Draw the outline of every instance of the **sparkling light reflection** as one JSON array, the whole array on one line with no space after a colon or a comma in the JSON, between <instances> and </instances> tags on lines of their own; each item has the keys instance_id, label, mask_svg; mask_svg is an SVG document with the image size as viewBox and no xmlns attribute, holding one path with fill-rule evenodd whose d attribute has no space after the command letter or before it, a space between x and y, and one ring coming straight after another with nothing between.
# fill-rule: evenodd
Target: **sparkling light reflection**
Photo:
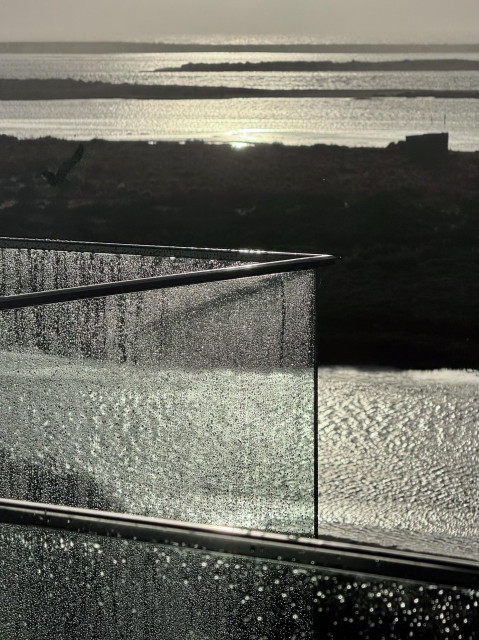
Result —
<instances>
[{"instance_id":1,"label":"sparkling light reflection","mask_svg":"<svg viewBox=\"0 0 479 640\"><path fill-rule=\"evenodd\" d=\"M446 114L451 150L473 151L479 149L479 137L477 133L477 101L464 99L453 100L429 98L414 99L414 111L408 98L393 98L385 100L320 99L259 98L255 99L207 100L75 100L53 101L3 101L0 105L0 133L21 138L29 138L50 136L83 140L98 138L109 140L168 140L172 141L201 140L215 144L250 143L280 143L288 145L339 144L350 146L385 146L410 134L442 131Z\"/></svg>"},{"instance_id":2,"label":"sparkling light reflection","mask_svg":"<svg viewBox=\"0 0 479 640\"><path fill-rule=\"evenodd\" d=\"M268 134L268 130L263 128L240 128L242 129L231 130L225 133L226 138L235 137L230 144L231 147L237 149L241 149L261 141L261 135ZM256 135L260 133L260 136Z\"/></svg>"}]
</instances>

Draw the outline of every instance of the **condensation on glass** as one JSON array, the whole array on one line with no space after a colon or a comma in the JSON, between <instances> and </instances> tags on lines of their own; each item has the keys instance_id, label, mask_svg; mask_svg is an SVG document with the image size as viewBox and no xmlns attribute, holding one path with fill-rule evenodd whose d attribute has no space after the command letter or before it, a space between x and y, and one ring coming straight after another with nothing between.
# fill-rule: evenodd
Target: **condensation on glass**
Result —
<instances>
[{"instance_id":1,"label":"condensation on glass","mask_svg":"<svg viewBox=\"0 0 479 640\"><path fill-rule=\"evenodd\" d=\"M219 259L213 250L209 258L207 253L199 250L195 257L178 256L168 255L165 249L156 255L125 253L109 253L96 250L92 251L85 250L79 251L69 250L11 247L0 247L0 295L9 295L95 284L205 270L240 264L239 260L229 260Z\"/></svg>"},{"instance_id":2,"label":"condensation on glass","mask_svg":"<svg viewBox=\"0 0 479 640\"><path fill-rule=\"evenodd\" d=\"M0 312L0 357L2 408L0 416L0 493L2 497L94 508L200 522L311 535L314 521L313 432L314 413L313 320L314 273L303 271L119 295ZM10 294L212 268L233 264L216 260L17 249L3 249L2 293Z\"/></svg>"},{"instance_id":3,"label":"condensation on glass","mask_svg":"<svg viewBox=\"0 0 479 640\"><path fill-rule=\"evenodd\" d=\"M0 528L0 635L3 640L39 640L55 638L94 640L101 638L139 640L174 640L191 638L205 640L305 640L363 638L371 640L444 640L454 638L471 640L479 637L479 592L475 590L371 577L352 573L332 573L317 567L292 564L279 561L222 554L116 538L105 538L63 531L3 524Z\"/></svg>"}]
</instances>

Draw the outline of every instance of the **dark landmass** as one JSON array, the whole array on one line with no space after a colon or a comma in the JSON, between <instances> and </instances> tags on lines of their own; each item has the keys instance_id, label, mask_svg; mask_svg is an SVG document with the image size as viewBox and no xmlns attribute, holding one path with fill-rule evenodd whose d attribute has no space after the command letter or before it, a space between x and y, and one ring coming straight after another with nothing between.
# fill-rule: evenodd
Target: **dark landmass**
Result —
<instances>
[{"instance_id":1,"label":"dark landmass","mask_svg":"<svg viewBox=\"0 0 479 640\"><path fill-rule=\"evenodd\" d=\"M153 85L115 84L65 79L46 79L38 80L0 79L0 100L51 100L74 99L134 99L157 100L250 98L270 97L287 98L350 98L365 99L377 97L404 97L408 98L423 97L450 98L479 98L479 90L410 90L406 89L378 90L274 90L228 87L190 86L182 85Z\"/></svg>"},{"instance_id":2,"label":"dark landmass","mask_svg":"<svg viewBox=\"0 0 479 640\"><path fill-rule=\"evenodd\" d=\"M324 274L320 314L322 363L432 368L441 367L479 367L479 153L447 152L429 159L410 157L400 145L385 149L351 148L320 145L305 147L262 145L239 150L196 142L183 143L109 142L95 140L84 143L84 155L62 185L50 186L40 175L46 170L54 170L75 153L79 143L49 138L23 141L0 135L0 235L116 242L323 252L343 257Z\"/></svg>"},{"instance_id":3,"label":"dark landmass","mask_svg":"<svg viewBox=\"0 0 479 640\"><path fill-rule=\"evenodd\" d=\"M347 53L447 53L455 52L462 53L474 53L479 52L479 44L466 43L462 44L313 44L276 44L272 43L256 44L219 44L162 42L158 43L136 42L31 42L0 42L0 53L66 53L71 54L80 53L152 53L175 52L270 52Z\"/></svg>"},{"instance_id":4,"label":"dark landmass","mask_svg":"<svg viewBox=\"0 0 479 640\"><path fill-rule=\"evenodd\" d=\"M288 72L300 72L329 71L333 72L344 71L444 71L479 70L479 60L449 59L417 60L377 61L371 62L354 60L347 62L319 61L290 61L226 63L187 63L177 67L160 68L154 71L215 72L221 71L230 72L275 71Z\"/></svg>"}]
</instances>

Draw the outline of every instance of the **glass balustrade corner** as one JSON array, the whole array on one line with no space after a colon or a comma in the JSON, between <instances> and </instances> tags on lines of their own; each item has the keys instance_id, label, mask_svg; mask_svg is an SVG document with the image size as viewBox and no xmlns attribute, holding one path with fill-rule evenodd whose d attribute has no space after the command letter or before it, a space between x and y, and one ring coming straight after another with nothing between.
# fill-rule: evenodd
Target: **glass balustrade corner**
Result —
<instances>
[{"instance_id":1,"label":"glass balustrade corner","mask_svg":"<svg viewBox=\"0 0 479 640\"><path fill-rule=\"evenodd\" d=\"M315 471L317 377L316 372L316 304L317 272L333 262L332 256L262 252L4 239L0 241L0 366L3 376L0 454L5 471L0 480L0 495L10 498L109 510L195 522L313 535L316 528L317 475Z\"/></svg>"}]
</instances>

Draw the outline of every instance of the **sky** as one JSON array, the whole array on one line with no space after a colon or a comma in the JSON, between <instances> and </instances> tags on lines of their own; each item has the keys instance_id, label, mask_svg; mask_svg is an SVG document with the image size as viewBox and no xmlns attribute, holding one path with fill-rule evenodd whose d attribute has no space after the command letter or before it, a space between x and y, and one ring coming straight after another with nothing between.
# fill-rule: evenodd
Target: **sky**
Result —
<instances>
[{"instance_id":1,"label":"sky","mask_svg":"<svg viewBox=\"0 0 479 640\"><path fill-rule=\"evenodd\" d=\"M174 34L195 35L226 34L230 36L248 34L311 36L319 42L400 42L436 43L479 42L479 0L195 0L0 0L0 41L34 40L132 40L161 41Z\"/></svg>"}]
</instances>

